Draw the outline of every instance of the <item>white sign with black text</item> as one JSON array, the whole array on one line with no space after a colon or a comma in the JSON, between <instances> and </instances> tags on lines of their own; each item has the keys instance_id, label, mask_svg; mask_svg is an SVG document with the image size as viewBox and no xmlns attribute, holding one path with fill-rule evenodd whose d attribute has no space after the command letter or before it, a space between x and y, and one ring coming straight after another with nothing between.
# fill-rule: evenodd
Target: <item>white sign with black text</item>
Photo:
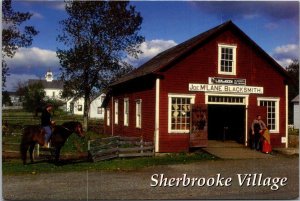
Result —
<instances>
[{"instance_id":1,"label":"white sign with black text","mask_svg":"<svg viewBox=\"0 0 300 201\"><path fill-rule=\"evenodd\" d=\"M220 92L227 93L246 94L262 94L264 93L264 89L263 87L251 86L245 86L239 85L241 86L233 85L229 85L211 84L205 84L189 83L189 91L209 92Z\"/></svg>"}]
</instances>

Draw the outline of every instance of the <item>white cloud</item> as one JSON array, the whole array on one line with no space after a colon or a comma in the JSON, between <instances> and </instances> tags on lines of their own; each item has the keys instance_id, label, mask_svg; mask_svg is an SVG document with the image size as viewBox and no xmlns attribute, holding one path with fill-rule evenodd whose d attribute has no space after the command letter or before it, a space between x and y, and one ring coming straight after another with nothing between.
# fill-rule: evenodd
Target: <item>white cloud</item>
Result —
<instances>
[{"instance_id":1,"label":"white cloud","mask_svg":"<svg viewBox=\"0 0 300 201\"><path fill-rule=\"evenodd\" d=\"M56 1L52 2L51 0L51 7L57 10L64 11L65 10L65 6L67 4L63 1Z\"/></svg>"},{"instance_id":2,"label":"white cloud","mask_svg":"<svg viewBox=\"0 0 300 201\"><path fill-rule=\"evenodd\" d=\"M25 81L30 78L35 79L39 77L43 77L49 68L53 73L57 75L59 70L59 60L56 55L56 52L51 50L43 49L36 47L31 48L19 48L13 58L7 58L6 61L9 68L8 72L11 76L7 76L6 83L6 89L9 90L14 90L14 89L19 81Z\"/></svg>"},{"instance_id":3,"label":"white cloud","mask_svg":"<svg viewBox=\"0 0 300 201\"><path fill-rule=\"evenodd\" d=\"M293 60L291 59L287 59L289 58L286 59L276 60L281 66L285 68L286 67L293 63Z\"/></svg>"},{"instance_id":4,"label":"white cloud","mask_svg":"<svg viewBox=\"0 0 300 201\"><path fill-rule=\"evenodd\" d=\"M31 71L33 72L38 71L42 69L54 68L58 68L59 64L59 61L56 55L56 52L51 50L42 49L37 47L33 47L31 48L19 48L15 55L12 59L7 59L7 62L10 69L10 72L14 73L15 72L19 72L19 73Z\"/></svg>"},{"instance_id":5,"label":"white cloud","mask_svg":"<svg viewBox=\"0 0 300 201\"><path fill-rule=\"evenodd\" d=\"M140 50L144 53L138 56L140 57L137 59L134 58L129 56L125 59L126 61L127 62L131 64L135 67L137 67L144 63L155 56L161 52L174 46L178 44L175 41L171 40L166 40L154 39L156 40L147 41L143 42L140 47Z\"/></svg>"},{"instance_id":6,"label":"white cloud","mask_svg":"<svg viewBox=\"0 0 300 201\"><path fill-rule=\"evenodd\" d=\"M31 17L38 19L44 19L44 16L43 15L39 13L34 11L30 11L31 15L32 14L34 15Z\"/></svg>"},{"instance_id":7,"label":"white cloud","mask_svg":"<svg viewBox=\"0 0 300 201\"><path fill-rule=\"evenodd\" d=\"M274 53L272 55L278 63L284 67L285 67L292 63L293 61L294 60L299 58L299 45L295 44L288 44L280 46L279 46L274 49Z\"/></svg>"}]
</instances>

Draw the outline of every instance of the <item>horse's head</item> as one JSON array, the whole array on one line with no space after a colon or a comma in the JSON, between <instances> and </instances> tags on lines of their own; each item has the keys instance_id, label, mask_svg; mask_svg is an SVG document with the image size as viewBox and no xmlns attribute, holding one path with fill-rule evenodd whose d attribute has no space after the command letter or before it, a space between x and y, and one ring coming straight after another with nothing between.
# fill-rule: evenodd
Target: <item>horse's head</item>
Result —
<instances>
[{"instance_id":1,"label":"horse's head","mask_svg":"<svg viewBox=\"0 0 300 201\"><path fill-rule=\"evenodd\" d=\"M82 125L80 122L76 122L76 124L74 130L74 131L78 136L83 138L84 136L85 138Z\"/></svg>"}]
</instances>

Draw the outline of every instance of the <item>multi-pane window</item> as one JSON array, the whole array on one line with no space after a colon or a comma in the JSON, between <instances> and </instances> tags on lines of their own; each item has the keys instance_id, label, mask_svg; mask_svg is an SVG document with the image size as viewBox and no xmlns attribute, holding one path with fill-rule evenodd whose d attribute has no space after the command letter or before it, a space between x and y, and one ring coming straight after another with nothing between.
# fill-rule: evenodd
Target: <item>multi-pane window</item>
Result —
<instances>
[{"instance_id":1,"label":"multi-pane window","mask_svg":"<svg viewBox=\"0 0 300 201\"><path fill-rule=\"evenodd\" d=\"M106 118L107 126L110 126L110 110L111 109L107 108L106 113Z\"/></svg>"},{"instance_id":2,"label":"multi-pane window","mask_svg":"<svg viewBox=\"0 0 300 201\"><path fill-rule=\"evenodd\" d=\"M114 103L114 123L117 124L118 124L118 100L115 100Z\"/></svg>"},{"instance_id":3,"label":"multi-pane window","mask_svg":"<svg viewBox=\"0 0 300 201\"><path fill-rule=\"evenodd\" d=\"M231 96L217 96L209 95L208 98L208 103L213 103L218 104L222 103L225 104L229 103L230 104L242 105L245 104L245 97Z\"/></svg>"},{"instance_id":4,"label":"multi-pane window","mask_svg":"<svg viewBox=\"0 0 300 201\"><path fill-rule=\"evenodd\" d=\"M279 118L278 100L259 100L259 106L263 106L267 107L267 120L266 124L270 127L270 131L279 131Z\"/></svg>"},{"instance_id":5,"label":"multi-pane window","mask_svg":"<svg viewBox=\"0 0 300 201\"><path fill-rule=\"evenodd\" d=\"M169 97L169 132L175 132L184 133L189 132L190 128L191 114L191 106L193 98L189 97L180 97L176 96L172 97L173 96Z\"/></svg>"},{"instance_id":6,"label":"multi-pane window","mask_svg":"<svg viewBox=\"0 0 300 201\"><path fill-rule=\"evenodd\" d=\"M218 51L218 73L220 74L224 74L235 75L236 73L236 46L228 45L219 45Z\"/></svg>"},{"instance_id":7,"label":"multi-pane window","mask_svg":"<svg viewBox=\"0 0 300 201\"><path fill-rule=\"evenodd\" d=\"M137 128L141 128L141 124L142 118L141 120L142 111L141 111L142 109L141 104L142 106L142 101L143 100L139 99L137 100L136 101L136 126Z\"/></svg>"},{"instance_id":8,"label":"multi-pane window","mask_svg":"<svg viewBox=\"0 0 300 201\"><path fill-rule=\"evenodd\" d=\"M128 126L129 124L129 100L130 99L126 98L124 100L124 126Z\"/></svg>"},{"instance_id":9,"label":"multi-pane window","mask_svg":"<svg viewBox=\"0 0 300 201\"><path fill-rule=\"evenodd\" d=\"M102 114L102 108L101 107L97 107L97 114Z\"/></svg>"}]
</instances>

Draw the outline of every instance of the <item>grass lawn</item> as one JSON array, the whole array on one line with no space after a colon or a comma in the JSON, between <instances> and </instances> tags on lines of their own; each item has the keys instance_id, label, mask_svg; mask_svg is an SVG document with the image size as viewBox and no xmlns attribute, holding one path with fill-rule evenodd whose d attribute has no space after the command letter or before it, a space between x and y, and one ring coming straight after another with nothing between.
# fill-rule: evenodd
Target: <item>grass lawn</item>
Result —
<instances>
[{"instance_id":1,"label":"grass lawn","mask_svg":"<svg viewBox=\"0 0 300 201\"><path fill-rule=\"evenodd\" d=\"M3 175L12 175L29 174L52 173L60 172L77 171L87 171L85 170L94 171L104 170L109 171L126 171L135 170L147 167L161 165L182 164L208 160L216 160L216 158L206 153L200 153L190 153L168 154L163 156L149 157L132 158L126 159L117 159L105 161L98 162L94 163L83 160L71 161L66 161L60 166L56 166L53 164L46 161L38 161L33 164L23 165L21 160L13 159L2 163L2 167Z\"/></svg>"}]
</instances>

